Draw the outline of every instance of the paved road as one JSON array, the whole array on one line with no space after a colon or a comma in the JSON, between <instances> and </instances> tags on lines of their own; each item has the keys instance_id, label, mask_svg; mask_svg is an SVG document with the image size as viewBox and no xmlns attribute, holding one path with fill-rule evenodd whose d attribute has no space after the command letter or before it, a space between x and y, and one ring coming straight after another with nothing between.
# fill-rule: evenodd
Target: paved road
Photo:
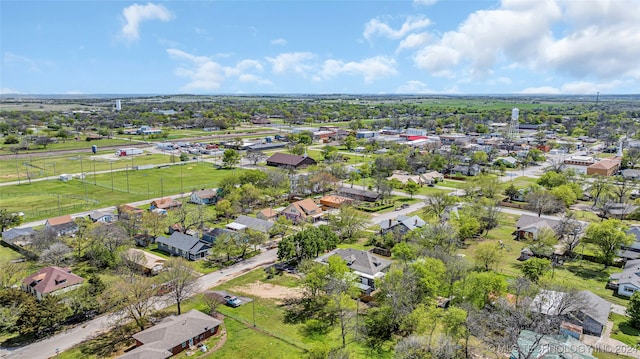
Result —
<instances>
[{"instance_id":1,"label":"paved road","mask_svg":"<svg viewBox=\"0 0 640 359\"><path fill-rule=\"evenodd\" d=\"M17 358L34 359L55 357L57 348L60 352L65 351L82 342L110 329L115 321L113 315L103 315L85 323L85 324L23 347L10 349L0 348L0 358ZM277 257L277 248L265 251L257 256L229 267L223 270L210 273L199 278L196 292L200 293L242 274L252 269L275 261ZM157 310L173 304L165 301L158 301Z\"/></svg>"}]
</instances>

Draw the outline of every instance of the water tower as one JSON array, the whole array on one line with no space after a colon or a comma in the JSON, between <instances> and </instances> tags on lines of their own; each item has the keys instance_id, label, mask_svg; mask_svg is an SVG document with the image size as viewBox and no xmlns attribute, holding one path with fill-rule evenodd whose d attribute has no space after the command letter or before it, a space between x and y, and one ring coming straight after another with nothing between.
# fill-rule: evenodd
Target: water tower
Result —
<instances>
[{"instance_id":1,"label":"water tower","mask_svg":"<svg viewBox=\"0 0 640 359\"><path fill-rule=\"evenodd\" d=\"M119 99L117 99L115 105L115 110L119 112L120 110L121 112L121 100Z\"/></svg>"},{"instance_id":2,"label":"water tower","mask_svg":"<svg viewBox=\"0 0 640 359\"><path fill-rule=\"evenodd\" d=\"M513 108L512 111L511 115L511 119L508 126L507 133L507 138L514 140L518 138L519 136L519 124L518 120L519 116L519 109L517 108Z\"/></svg>"}]
</instances>

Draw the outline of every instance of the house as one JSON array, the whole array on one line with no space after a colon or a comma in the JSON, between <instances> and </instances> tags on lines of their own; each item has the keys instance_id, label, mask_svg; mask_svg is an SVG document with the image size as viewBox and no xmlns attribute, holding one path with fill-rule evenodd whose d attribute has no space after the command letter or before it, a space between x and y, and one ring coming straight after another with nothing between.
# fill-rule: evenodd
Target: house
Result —
<instances>
[{"instance_id":1,"label":"house","mask_svg":"<svg viewBox=\"0 0 640 359\"><path fill-rule=\"evenodd\" d=\"M431 171L423 174L421 176L425 181L425 183L430 184L434 184L440 182L444 180L444 175L440 173L437 171Z\"/></svg>"},{"instance_id":2,"label":"house","mask_svg":"<svg viewBox=\"0 0 640 359\"><path fill-rule=\"evenodd\" d=\"M479 174L480 174L481 170L480 166L476 164L472 164L474 165L458 165L456 166L452 169L450 171L451 174L460 174L468 176L475 176Z\"/></svg>"},{"instance_id":3,"label":"house","mask_svg":"<svg viewBox=\"0 0 640 359\"><path fill-rule=\"evenodd\" d=\"M562 316L568 322L581 326L584 334L600 336L607 323L609 314L611 307L610 303L592 292L587 290L576 293L575 297L569 297L569 293L547 290L541 290L531 303L529 308L533 311L544 314L548 316Z\"/></svg>"},{"instance_id":4,"label":"house","mask_svg":"<svg viewBox=\"0 0 640 359\"><path fill-rule=\"evenodd\" d=\"M384 221L380 223L381 233L382 234L392 231L396 232L400 234L404 234L410 231L415 229L420 228L426 225L425 221L417 215L410 217L404 215L400 215L393 219L389 219L388 221Z\"/></svg>"},{"instance_id":5,"label":"house","mask_svg":"<svg viewBox=\"0 0 640 359\"><path fill-rule=\"evenodd\" d=\"M328 263L329 257L336 255L340 256L354 273L359 276L359 288L367 295L375 290L375 280L382 278L391 265L391 261L377 256L369 252L350 248L346 249L336 249L328 253L317 258L315 261L321 263Z\"/></svg>"},{"instance_id":6,"label":"house","mask_svg":"<svg viewBox=\"0 0 640 359\"><path fill-rule=\"evenodd\" d=\"M116 220L116 216L113 212L109 212L93 211L95 212L91 212L88 216L91 221L95 223L97 222L104 223L111 223Z\"/></svg>"},{"instance_id":7,"label":"house","mask_svg":"<svg viewBox=\"0 0 640 359\"><path fill-rule=\"evenodd\" d=\"M6 231L2 232L2 241L10 245L16 245L22 247L30 244L36 235L36 231L31 227L24 228L13 228Z\"/></svg>"},{"instance_id":8,"label":"house","mask_svg":"<svg viewBox=\"0 0 640 359\"><path fill-rule=\"evenodd\" d=\"M168 197L166 198L157 199L151 202L149 210L151 211L157 208L158 209L169 210L181 207L182 203L178 201Z\"/></svg>"},{"instance_id":9,"label":"house","mask_svg":"<svg viewBox=\"0 0 640 359\"><path fill-rule=\"evenodd\" d=\"M628 246L622 246L620 252L618 256L626 260L640 259L640 226L631 226L629 230L625 233L634 237L634 242Z\"/></svg>"},{"instance_id":10,"label":"house","mask_svg":"<svg viewBox=\"0 0 640 359\"><path fill-rule=\"evenodd\" d=\"M417 184L421 186L427 183L423 177L419 175L413 175L401 173L395 173L388 177L387 176L387 180L391 181L395 179L404 185L405 185L410 182L412 182Z\"/></svg>"},{"instance_id":11,"label":"house","mask_svg":"<svg viewBox=\"0 0 640 359\"><path fill-rule=\"evenodd\" d=\"M54 295L75 289L81 285L85 279L72 273L70 268L63 268L55 266L43 267L36 273L25 278L22 284L22 289L26 292L35 296L39 300L48 295Z\"/></svg>"},{"instance_id":12,"label":"house","mask_svg":"<svg viewBox=\"0 0 640 359\"><path fill-rule=\"evenodd\" d=\"M516 223L516 230L514 233L516 240L537 240L539 232L545 228L550 229L557 233L561 222L560 220L546 218L523 214Z\"/></svg>"},{"instance_id":13,"label":"house","mask_svg":"<svg viewBox=\"0 0 640 359\"><path fill-rule=\"evenodd\" d=\"M311 221L313 222L317 220L324 215L322 210L313 200L309 199L306 199L292 203L282 211L282 214L288 219L295 223L299 223L307 221Z\"/></svg>"},{"instance_id":14,"label":"house","mask_svg":"<svg viewBox=\"0 0 640 359\"><path fill-rule=\"evenodd\" d=\"M628 216L636 211L640 207L627 203L617 203L612 201L608 201L601 209L602 213L601 214L602 217L609 218L625 219Z\"/></svg>"},{"instance_id":15,"label":"house","mask_svg":"<svg viewBox=\"0 0 640 359\"><path fill-rule=\"evenodd\" d=\"M198 191L194 190L191 194L190 201L191 203L208 205L215 204L218 199L218 189L203 189Z\"/></svg>"},{"instance_id":16,"label":"house","mask_svg":"<svg viewBox=\"0 0 640 359\"><path fill-rule=\"evenodd\" d=\"M202 241L203 241L211 245L213 245L218 237L225 235L234 236L238 236L238 232L234 231L224 228L211 228L213 229L206 230L203 232L202 237Z\"/></svg>"},{"instance_id":17,"label":"house","mask_svg":"<svg viewBox=\"0 0 640 359\"><path fill-rule=\"evenodd\" d=\"M334 209L339 209L343 205L350 205L353 203L353 199L341 196L335 195L329 195L322 197L319 201L321 205L323 210Z\"/></svg>"},{"instance_id":18,"label":"house","mask_svg":"<svg viewBox=\"0 0 640 359\"><path fill-rule=\"evenodd\" d=\"M145 212L144 210L137 207L126 204L117 207L118 217L121 218L125 219L129 219L131 215L135 215L140 216Z\"/></svg>"},{"instance_id":19,"label":"house","mask_svg":"<svg viewBox=\"0 0 640 359\"><path fill-rule=\"evenodd\" d=\"M623 271L620 273L615 273L610 275L607 287L615 290L619 296L631 297L635 291L640 290L640 258L626 261Z\"/></svg>"},{"instance_id":20,"label":"house","mask_svg":"<svg viewBox=\"0 0 640 359\"><path fill-rule=\"evenodd\" d=\"M203 258L210 254L211 246L210 244L200 240L199 238L178 232L174 232L169 238L162 236L156 238L156 242L158 243L158 249L171 255L176 256L180 256L189 260L198 260Z\"/></svg>"},{"instance_id":21,"label":"house","mask_svg":"<svg viewBox=\"0 0 640 359\"><path fill-rule=\"evenodd\" d=\"M149 358L158 359L165 359L191 348L210 337L218 333L221 321L192 308L192 310L179 316L174 315L163 319L160 323L138 333L133 335L136 342L136 348L119 357L122 359L145 359Z\"/></svg>"},{"instance_id":22,"label":"house","mask_svg":"<svg viewBox=\"0 0 640 359\"><path fill-rule=\"evenodd\" d=\"M586 344L571 336L558 334L559 335L543 335L527 330L522 330L517 339L518 348L514 348L511 353L510 359L518 359L525 356L529 358L560 359L597 359L592 354L593 348Z\"/></svg>"},{"instance_id":23,"label":"house","mask_svg":"<svg viewBox=\"0 0 640 359\"><path fill-rule=\"evenodd\" d=\"M267 159L265 163L269 166L272 166L289 169L297 169L306 167L310 165L315 165L317 162L313 158L306 156L301 156L289 154L281 153L276 153Z\"/></svg>"},{"instance_id":24,"label":"house","mask_svg":"<svg viewBox=\"0 0 640 359\"><path fill-rule=\"evenodd\" d=\"M346 187L342 187L338 189L338 194L358 201L375 202L381 198L381 194L375 192L364 190L353 188Z\"/></svg>"},{"instance_id":25,"label":"house","mask_svg":"<svg viewBox=\"0 0 640 359\"><path fill-rule=\"evenodd\" d=\"M274 225L274 223L270 221L262 219L250 217L243 215L238 216L233 223L242 225L246 228L263 233L268 234L270 230ZM231 229L233 228L229 228L227 225L227 228Z\"/></svg>"},{"instance_id":26,"label":"house","mask_svg":"<svg viewBox=\"0 0 640 359\"><path fill-rule=\"evenodd\" d=\"M640 179L640 169L625 169L621 171L621 175L622 175L624 179L629 180L636 180Z\"/></svg>"},{"instance_id":27,"label":"house","mask_svg":"<svg viewBox=\"0 0 640 359\"><path fill-rule=\"evenodd\" d=\"M63 216L47 219L45 223L45 227L50 230L53 230L58 236L74 234L78 230L78 226L71 217L70 215Z\"/></svg>"},{"instance_id":28,"label":"house","mask_svg":"<svg viewBox=\"0 0 640 359\"><path fill-rule=\"evenodd\" d=\"M141 271L147 274L151 275L155 275L159 273L163 268L166 259L151 253L139 249L133 248L129 248L126 252L125 260L129 261L133 264L138 266Z\"/></svg>"},{"instance_id":29,"label":"house","mask_svg":"<svg viewBox=\"0 0 640 359\"><path fill-rule=\"evenodd\" d=\"M621 163L620 158L612 158L608 159L604 159L588 166L587 165L586 172L587 175L592 175L611 176L615 174L619 170Z\"/></svg>"},{"instance_id":30,"label":"house","mask_svg":"<svg viewBox=\"0 0 640 359\"><path fill-rule=\"evenodd\" d=\"M258 218L271 221L275 221L277 219L278 213L274 209L270 208L265 208L257 213L256 216Z\"/></svg>"}]
</instances>

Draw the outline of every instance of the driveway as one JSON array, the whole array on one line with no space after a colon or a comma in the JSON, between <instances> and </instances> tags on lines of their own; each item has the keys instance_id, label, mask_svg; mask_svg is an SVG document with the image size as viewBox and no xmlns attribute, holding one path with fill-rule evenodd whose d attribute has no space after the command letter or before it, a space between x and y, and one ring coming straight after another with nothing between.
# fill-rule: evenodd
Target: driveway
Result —
<instances>
[{"instance_id":1,"label":"driveway","mask_svg":"<svg viewBox=\"0 0 640 359\"><path fill-rule=\"evenodd\" d=\"M117 315L109 314L105 314L76 327L37 342L18 348L0 348L0 358L17 358L34 359L55 357L57 352L63 352L82 342L92 338L112 328L115 322ZM254 268L275 262L277 255L277 249L272 249L264 252L257 256L238 263L232 266L219 271L213 272L198 278L195 294L200 293L243 274ZM161 309L174 303L166 300L159 300L156 305L156 309Z\"/></svg>"}]
</instances>

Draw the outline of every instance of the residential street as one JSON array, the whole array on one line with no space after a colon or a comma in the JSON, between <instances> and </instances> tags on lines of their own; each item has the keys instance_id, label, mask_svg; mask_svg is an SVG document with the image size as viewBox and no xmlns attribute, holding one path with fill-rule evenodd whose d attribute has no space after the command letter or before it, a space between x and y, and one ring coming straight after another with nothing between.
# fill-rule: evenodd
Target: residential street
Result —
<instances>
[{"instance_id":1,"label":"residential street","mask_svg":"<svg viewBox=\"0 0 640 359\"><path fill-rule=\"evenodd\" d=\"M16 358L35 359L55 357L57 351L62 352L109 329L114 324L113 315L103 315L74 328L45 339L20 348L0 348L0 358ZM275 261L277 257L277 249L270 249L257 256L234 265L223 270L210 273L199 278L196 292L201 293L216 285L220 284L246 272L252 269ZM172 304L165 301L158 301L157 306L157 310Z\"/></svg>"}]
</instances>

